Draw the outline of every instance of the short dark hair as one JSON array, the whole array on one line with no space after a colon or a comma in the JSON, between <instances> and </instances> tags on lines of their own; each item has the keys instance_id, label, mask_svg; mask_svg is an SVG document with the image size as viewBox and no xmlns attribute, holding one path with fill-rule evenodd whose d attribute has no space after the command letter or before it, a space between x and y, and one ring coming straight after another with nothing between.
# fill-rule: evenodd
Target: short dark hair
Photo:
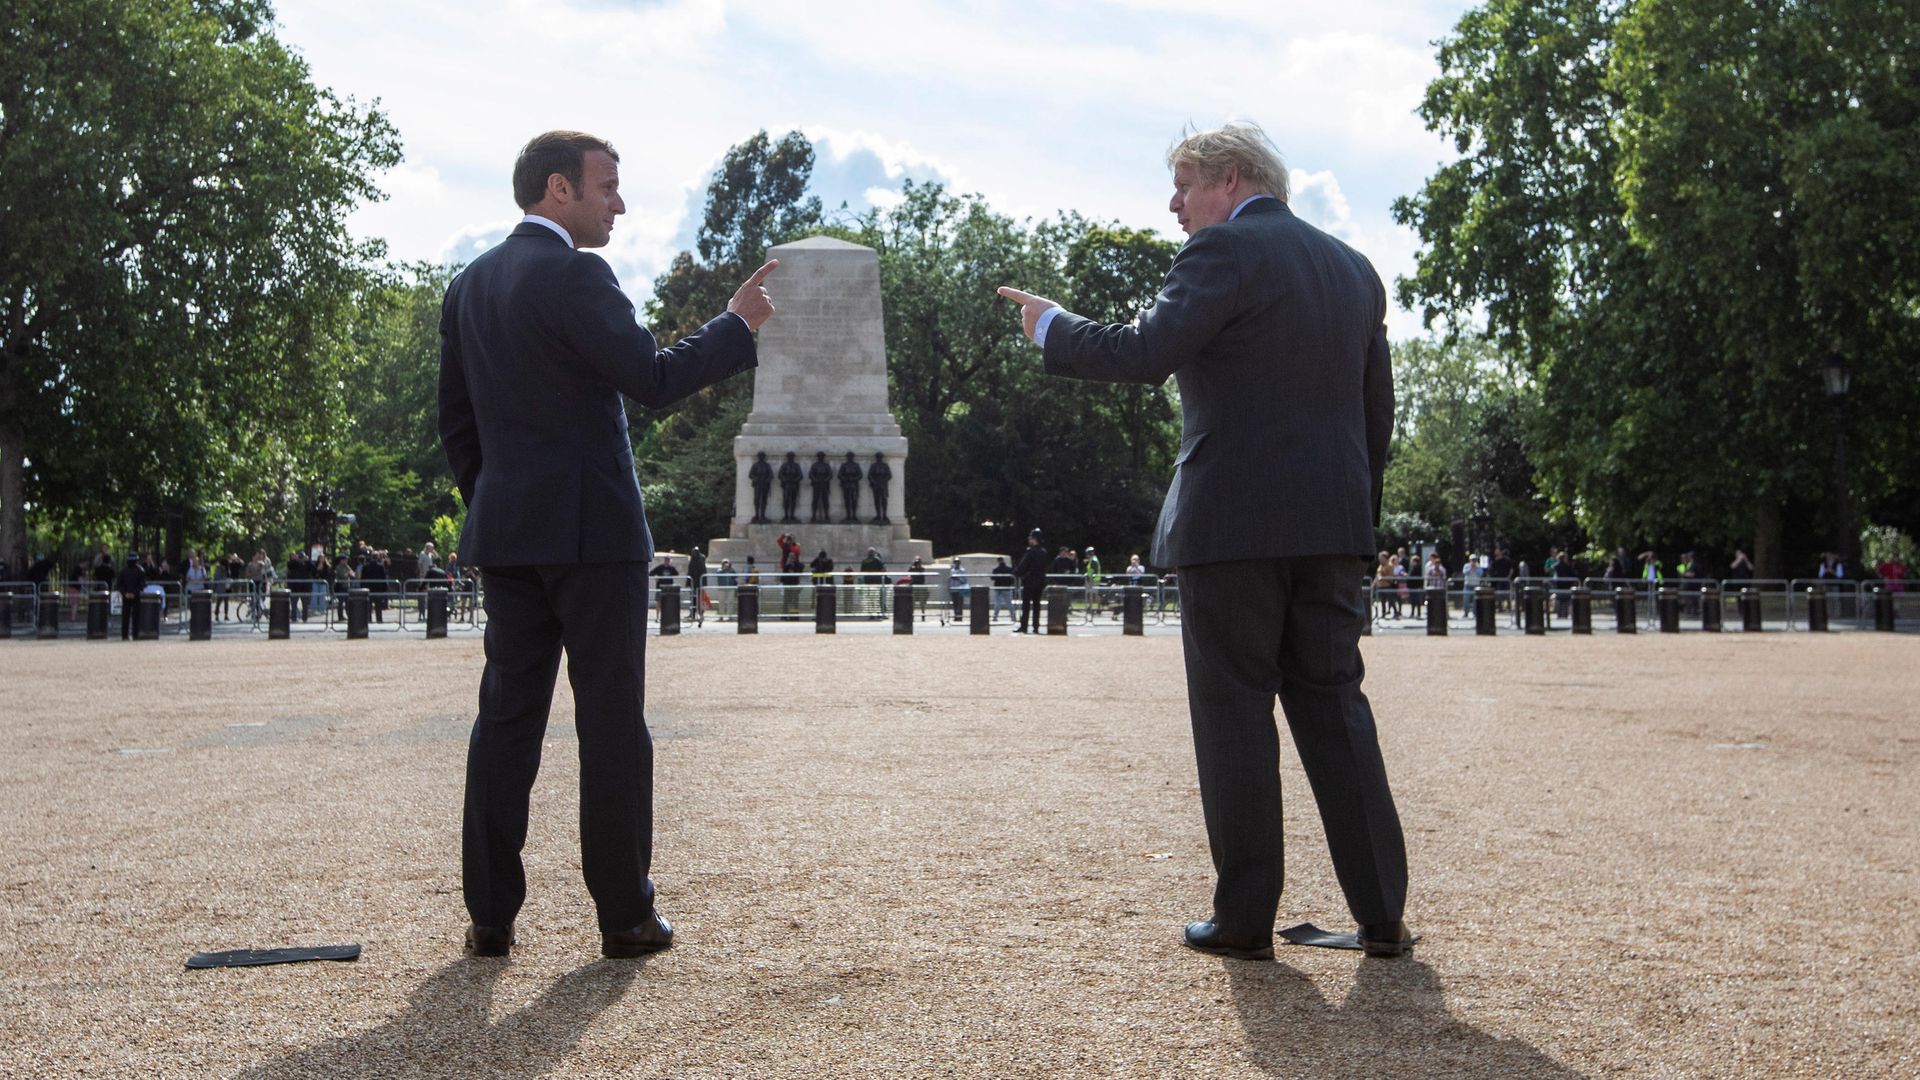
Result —
<instances>
[{"instance_id":1,"label":"short dark hair","mask_svg":"<svg viewBox=\"0 0 1920 1080\"><path fill-rule=\"evenodd\" d=\"M583 132L559 130L546 132L530 140L522 149L514 166L512 180L516 204L525 211L545 199L548 177L558 172L577 188L583 183L585 153L592 151L606 152L617 163L620 157L609 142Z\"/></svg>"}]
</instances>

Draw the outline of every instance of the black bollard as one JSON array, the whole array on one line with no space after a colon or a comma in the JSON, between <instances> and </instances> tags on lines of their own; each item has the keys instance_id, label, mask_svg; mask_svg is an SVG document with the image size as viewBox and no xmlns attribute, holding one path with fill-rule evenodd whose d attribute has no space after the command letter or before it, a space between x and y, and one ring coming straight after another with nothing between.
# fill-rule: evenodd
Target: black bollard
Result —
<instances>
[{"instance_id":1,"label":"black bollard","mask_svg":"<svg viewBox=\"0 0 1920 1080\"><path fill-rule=\"evenodd\" d=\"M1449 629L1448 621L1449 617L1448 602L1444 589L1436 591L1429 589L1426 599L1426 631L1429 636L1447 636Z\"/></svg>"},{"instance_id":2,"label":"black bollard","mask_svg":"<svg viewBox=\"0 0 1920 1080\"><path fill-rule=\"evenodd\" d=\"M1144 592L1139 586L1129 585L1124 588L1122 595L1123 636L1144 636Z\"/></svg>"},{"instance_id":3,"label":"black bollard","mask_svg":"<svg viewBox=\"0 0 1920 1080\"><path fill-rule=\"evenodd\" d=\"M896 583L892 590L893 633L897 635L911 635L913 631L914 599L912 585Z\"/></svg>"},{"instance_id":4,"label":"black bollard","mask_svg":"<svg viewBox=\"0 0 1920 1080\"><path fill-rule=\"evenodd\" d=\"M109 635L110 596L107 591L95 591L88 594L86 602L87 608L86 640L106 640Z\"/></svg>"},{"instance_id":5,"label":"black bollard","mask_svg":"<svg viewBox=\"0 0 1920 1080\"><path fill-rule=\"evenodd\" d=\"M59 618L57 594L48 592L40 594L36 638L40 640L48 640L57 639L59 635Z\"/></svg>"},{"instance_id":6,"label":"black bollard","mask_svg":"<svg viewBox=\"0 0 1920 1080\"><path fill-rule=\"evenodd\" d=\"M1883 586L1876 586L1873 591L1874 619L1875 630L1879 632L1894 632L1896 628L1896 616L1895 595Z\"/></svg>"},{"instance_id":7,"label":"black bollard","mask_svg":"<svg viewBox=\"0 0 1920 1080\"><path fill-rule=\"evenodd\" d=\"M971 592L969 600L970 635L990 635L991 613L991 587L976 587Z\"/></svg>"},{"instance_id":8,"label":"black bollard","mask_svg":"<svg viewBox=\"0 0 1920 1080\"><path fill-rule=\"evenodd\" d=\"M1631 587L1619 587L1614 590L1614 612L1617 632L1623 634L1632 634L1637 633L1636 595Z\"/></svg>"},{"instance_id":9,"label":"black bollard","mask_svg":"<svg viewBox=\"0 0 1920 1080\"><path fill-rule=\"evenodd\" d=\"M1496 597L1494 589L1490 586L1480 585L1474 591L1474 607L1476 630L1477 636L1495 636L1497 632L1495 615Z\"/></svg>"},{"instance_id":10,"label":"black bollard","mask_svg":"<svg viewBox=\"0 0 1920 1080\"><path fill-rule=\"evenodd\" d=\"M9 592L0 589L0 639L9 639L13 637L13 595Z\"/></svg>"},{"instance_id":11,"label":"black bollard","mask_svg":"<svg viewBox=\"0 0 1920 1080\"><path fill-rule=\"evenodd\" d=\"M1680 610L1678 590L1670 586L1660 586L1656 593L1656 608L1658 615L1660 633L1678 633L1680 629Z\"/></svg>"},{"instance_id":12,"label":"black bollard","mask_svg":"<svg viewBox=\"0 0 1920 1080\"><path fill-rule=\"evenodd\" d=\"M1701 589L1701 628L1703 632L1716 633L1722 632L1723 616L1722 600L1718 587L1710 582L1703 585Z\"/></svg>"},{"instance_id":13,"label":"black bollard","mask_svg":"<svg viewBox=\"0 0 1920 1080\"><path fill-rule=\"evenodd\" d=\"M1531 585L1524 588L1522 594L1525 633L1529 635L1542 635L1546 634L1545 609L1545 590L1538 585Z\"/></svg>"},{"instance_id":14,"label":"black bollard","mask_svg":"<svg viewBox=\"0 0 1920 1080\"><path fill-rule=\"evenodd\" d=\"M681 612L681 590L677 585L663 582L657 589L656 601L659 617L659 636L671 636L680 634Z\"/></svg>"},{"instance_id":15,"label":"black bollard","mask_svg":"<svg viewBox=\"0 0 1920 1080\"><path fill-rule=\"evenodd\" d=\"M738 634L757 634L758 626L760 590L758 585L742 585L737 588L735 597L737 612L736 625Z\"/></svg>"},{"instance_id":16,"label":"black bollard","mask_svg":"<svg viewBox=\"0 0 1920 1080\"><path fill-rule=\"evenodd\" d=\"M1585 585L1578 585L1571 590L1571 603L1572 633L1579 635L1592 635L1592 593Z\"/></svg>"},{"instance_id":17,"label":"black bollard","mask_svg":"<svg viewBox=\"0 0 1920 1080\"><path fill-rule=\"evenodd\" d=\"M428 590L426 609L426 635L427 639L446 638L448 634L449 594L447 588L435 586Z\"/></svg>"},{"instance_id":18,"label":"black bollard","mask_svg":"<svg viewBox=\"0 0 1920 1080\"><path fill-rule=\"evenodd\" d=\"M1064 586L1050 585L1046 590L1047 624L1047 635L1065 636L1068 632L1068 624L1070 616L1071 596L1070 590Z\"/></svg>"},{"instance_id":19,"label":"black bollard","mask_svg":"<svg viewBox=\"0 0 1920 1080\"><path fill-rule=\"evenodd\" d=\"M189 641L207 641L212 639L212 596L210 592L199 590L189 594L187 599L189 618Z\"/></svg>"},{"instance_id":20,"label":"black bollard","mask_svg":"<svg viewBox=\"0 0 1920 1080\"><path fill-rule=\"evenodd\" d=\"M1751 587L1744 587L1740 594L1739 601L1743 632L1761 632L1764 628L1764 615L1761 596L1758 590Z\"/></svg>"},{"instance_id":21,"label":"black bollard","mask_svg":"<svg viewBox=\"0 0 1920 1080\"><path fill-rule=\"evenodd\" d=\"M268 613L268 640L284 640L290 638L291 600L287 591L283 589L272 589L269 595L267 607Z\"/></svg>"},{"instance_id":22,"label":"black bollard","mask_svg":"<svg viewBox=\"0 0 1920 1080\"><path fill-rule=\"evenodd\" d=\"M142 593L139 598L139 604L134 631L134 639L138 641L157 641L159 637L161 615L162 595L153 593Z\"/></svg>"},{"instance_id":23,"label":"black bollard","mask_svg":"<svg viewBox=\"0 0 1920 1080\"><path fill-rule=\"evenodd\" d=\"M817 634L836 634L836 589L834 585L824 583L815 587L814 593L815 603L815 629ZM898 609L896 594L896 618Z\"/></svg>"},{"instance_id":24,"label":"black bollard","mask_svg":"<svg viewBox=\"0 0 1920 1080\"><path fill-rule=\"evenodd\" d=\"M345 603L347 635L348 640L363 640L368 638L369 634L371 603L370 589L355 587L349 589Z\"/></svg>"},{"instance_id":25,"label":"black bollard","mask_svg":"<svg viewBox=\"0 0 1920 1080\"><path fill-rule=\"evenodd\" d=\"M1808 631L1820 633L1829 632L1828 597L1824 589L1815 587L1807 589L1808 615Z\"/></svg>"}]
</instances>

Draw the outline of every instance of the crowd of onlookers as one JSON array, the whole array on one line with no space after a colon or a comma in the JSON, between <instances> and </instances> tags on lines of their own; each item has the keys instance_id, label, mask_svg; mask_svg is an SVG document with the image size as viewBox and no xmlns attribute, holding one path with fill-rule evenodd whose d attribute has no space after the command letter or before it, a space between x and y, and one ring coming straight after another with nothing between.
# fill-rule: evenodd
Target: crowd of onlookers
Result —
<instances>
[{"instance_id":1,"label":"crowd of onlookers","mask_svg":"<svg viewBox=\"0 0 1920 1080\"><path fill-rule=\"evenodd\" d=\"M278 563L261 547L247 560L234 553L210 558L201 550L190 550L179 565L154 553L130 552L118 560L107 545L62 573L55 559L37 556L18 578L36 595L46 591L106 591L127 637L142 595L158 594L163 612L177 608L189 593L207 592L215 621L253 621L262 617L268 593L279 587L288 591L291 618L304 622L331 609L339 615L349 590L367 588L373 619L381 622L391 602L429 582L470 582L472 575L452 551L442 558L429 541L416 552L393 553L358 540L346 552L330 553L323 546L293 547ZM0 559L0 583L15 580L9 565Z\"/></svg>"},{"instance_id":2,"label":"crowd of onlookers","mask_svg":"<svg viewBox=\"0 0 1920 1080\"><path fill-rule=\"evenodd\" d=\"M1618 548L1600 565L1556 548L1536 567L1526 558L1515 560L1504 546L1495 546L1489 554L1469 554L1457 568L1449 568L1438 552L1429 552L1421 566L1410 565L1406 548L1378 552L1371 579L1374 600L1382 617L1420 616L1424 596L1460 592L1463 609L1476 588L1483 583L1500 588L1517 587L1521 581L1542 583L1553 589L1569 589L1581 581L1655 586L1678 581L1754 581L1755 567L1745 551L1737 548L1721 574L1712 574L1694 551L1683 552L1670 568L1653 549L1630 555L1628 548ZM1887 557L1866 578L1887 582L1889 591L1903 592L1909 569L1898 557ZM1815 579L1839 581L1860 579L1839 555L1829 552L1822 555L1812 574Z\"/></svg>"}]
</instances>

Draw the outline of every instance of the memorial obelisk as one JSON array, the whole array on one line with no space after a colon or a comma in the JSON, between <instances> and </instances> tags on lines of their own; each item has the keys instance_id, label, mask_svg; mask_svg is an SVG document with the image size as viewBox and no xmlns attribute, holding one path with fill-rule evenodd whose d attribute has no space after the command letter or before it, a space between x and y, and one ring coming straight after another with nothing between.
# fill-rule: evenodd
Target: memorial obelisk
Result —
<instances>
[{"instance_id":1,"label":"memorial obelisk","mask_svg":"<svg viewBox=\"0 0 1920 1080\"><path fill-rule=\"evenodd\" d=\"M752 410L735 440L736 506L728 536L710 542L709 565L728 559L741 568L750 553L763 568L778 565L777 535L794 535L806 561L824 549L841 569L854 569L872 548L893 568L933 556L930 541L911 539L905 494L908 445L889 408L885 342L877 253L867 247L827 237L812 237L772 248L767 255L781 264L765 283L777 311L759 332ZM828 512L821 521L809 472L823 453L835 476L828 486ZM775 475L758 521L752 469L762 453ZM778 471L791 453L802 475L791 515ZM877 499L872 476L877 459L885 464L880 485L885 501ZM856 483L848 484L848 453L859 472Z\"/></svg>"}]
</instances>

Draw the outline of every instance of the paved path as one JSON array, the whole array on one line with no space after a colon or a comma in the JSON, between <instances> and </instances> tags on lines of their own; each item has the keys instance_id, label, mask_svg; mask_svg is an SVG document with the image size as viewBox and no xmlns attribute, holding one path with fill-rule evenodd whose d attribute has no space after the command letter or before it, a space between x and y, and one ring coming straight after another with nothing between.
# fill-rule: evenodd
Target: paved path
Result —
<instances>
[{"instance_id":1,"label":"paved path","mask_svg":"<svg viewBox=\"0 0 1920 1080\"><path fill-rule=\"evenodd\" d=\"M680 943L645 963L602 962L577 864L572 702L561 685L529 846L531 895L512 962L461 960L457 861L461 763L480 661L479 641L0 643L0 1018L0 1075L881 1077L1130 1076L1912 1076L1920 1073L1919 639L1860 636L1371 639L1369 683L1410 842L1411 923L1427 937L1412 962L1360 961L1355 954L1283 947L1278 963L1226 962L1177 947L1179 926L1205 913L1210 876L1190 758L1177 639L702 634L651 641L650 711L659 746L657 880ZM1291 866L1282 919L1346 925L1315 817L1291 752L1285 762ZM180 964L196 949L363 942L361 962L187 973Z\"/></svg>"}]
</instances>

